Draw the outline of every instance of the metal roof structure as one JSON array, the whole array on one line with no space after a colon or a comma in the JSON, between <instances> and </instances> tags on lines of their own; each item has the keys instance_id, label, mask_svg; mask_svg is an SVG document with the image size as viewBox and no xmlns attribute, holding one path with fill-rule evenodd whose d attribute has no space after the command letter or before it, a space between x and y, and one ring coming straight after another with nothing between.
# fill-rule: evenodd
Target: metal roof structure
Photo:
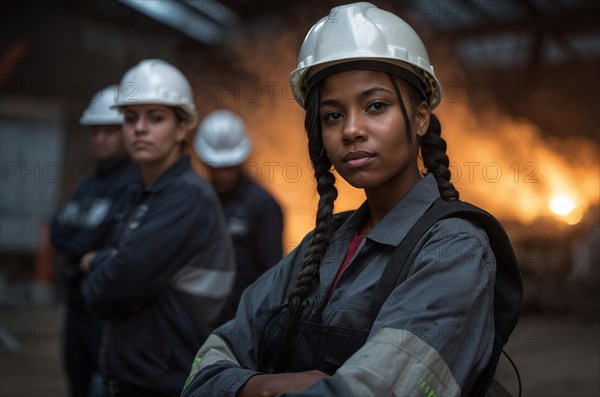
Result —
<instances>
[{"instance_id":1,"label":"metal roof structure","mask_svg":"<svg viewBox=\"0 0 600 397\"><path fill-rule=\"evenodd\" d=\"M513 66L525 63L560 62L598 57L600 52L600 3L593 0L415 0L402 2L394 1L373 1L376 5L396 12L401 16L432 31L439 38L455 42L459 52L465 59L484 65ZM250 1L246 0L111 0L127 6L202 43L215 45L226 33L226 29L253 19L281 18L287 13L299 15L312 7L314 17L319 16L318 9L324 15L330 7L348 2L332 1L319 3L313 0L284 2L269 0ZM86 7L99 7L95 2L89 2Z\"/></svg>"}]
</instances>

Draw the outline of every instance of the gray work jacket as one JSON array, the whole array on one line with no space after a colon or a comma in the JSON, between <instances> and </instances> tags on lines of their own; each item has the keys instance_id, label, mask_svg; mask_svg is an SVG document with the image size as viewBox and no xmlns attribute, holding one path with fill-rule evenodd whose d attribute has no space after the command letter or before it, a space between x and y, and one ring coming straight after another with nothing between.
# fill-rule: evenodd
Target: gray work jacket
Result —
<instances>
[{"instance_id":1,"label":"gray work jacket","mask_svg":"<svg viewBox=\"0 0 600 397\"><path fill-rule=\"evenodd\" d=\"M322 379L304 391L285 395L316 396L460 396L463 390L468 390L489 361L494 340L493 302L496 262L485 231L467 220L452 218L437 222L417 244L418 254L410 269L407 279L395 288L384 304L371 328L367 342L341 366L333 376ZM310 240L310 233L296 249L245 291L235 318L217 329L209 338L198 353L182 396L235 396L238 390L249 378L257 373L257 345L271 309L285 302ZM439 195L434 176L427 175L405 195L363 241L341 277L330 300L322 311L322 324L361 329L370 321L369 310L377 283L394 249ZM305 300L304 309L326 295L343 260L352 237L368 217L368 207L365 203L349 217L334 234L319 270L319 286Z\"/></svg>"}]
</instances>

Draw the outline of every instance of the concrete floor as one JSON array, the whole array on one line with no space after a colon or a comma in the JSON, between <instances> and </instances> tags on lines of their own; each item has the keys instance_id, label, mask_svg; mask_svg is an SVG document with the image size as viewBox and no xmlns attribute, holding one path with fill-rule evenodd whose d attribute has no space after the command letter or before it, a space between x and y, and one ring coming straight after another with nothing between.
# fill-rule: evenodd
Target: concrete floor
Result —
<instances>
[{"instance_id":1,"label":"concrete floor","mask_svg":"<svg viewBox=\"0 0 600 397\"><path fill-rule=\"evenodd\" d=\"M2 326L3 340L9 339L9 345L4 344L0 349L0 397L57 397L67 396L67 390L62 365L60 360L61 338L63 334L62 321L63 307L59 305L53 306L24 306L0 310L0 321ZM13 345L16 340L18 347Z\"/></svg>"},{"instance_id":2,"label":"concrete floor","mask_svg":"<svg viewBox=\"0 0 600 397\"><path fill-rule=\"evenodd\" d=\"M518 366L522 380L524 397L600 397L599 338L598 317L524 315L506 349ZM63 314L63 307L59 305L42 307L23 306L18 308L0 309L0 321L4 324L0 331L3 340L8 340L0 350L0 397L53 397L66 396L66 385L60 359L60 339L62 335L61 319ZM506 388L516 395L517 388L516 377L506 358L502 358L496 376ZM18 341L19 347L10 344Z\"/></svg>"},{"instance_id":3,"label":"concrete floor","mask_svg":"<svg viewBox=\"0 0 600 397\"><path fill-rule=\"evenodd\" d=\"M518 367L522 383L524 397L600 397L600 368L599 325L597 315L582 316L548 315L525 315L521 319L505 350ZM515 396L518 389L515 372L505 357L501 357L496 377Z\"/></svg>"}]
</instances>

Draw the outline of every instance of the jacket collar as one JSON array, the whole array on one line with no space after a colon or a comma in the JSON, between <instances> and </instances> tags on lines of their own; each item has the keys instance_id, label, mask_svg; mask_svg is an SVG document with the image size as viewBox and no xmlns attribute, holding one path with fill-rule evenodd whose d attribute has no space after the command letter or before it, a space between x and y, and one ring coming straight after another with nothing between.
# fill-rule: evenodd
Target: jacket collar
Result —
<instances>
[{"instance_id":1,"label":"jacket collar","mask_svg":"<svg viewBox=\"0 0 600 397\"><path fill-rule=\"evenodd\" d=\"M158 177L155 182L151 185L145 188L145 191L151 193L155 193L161 190L171 182L173 178L182 174L191 168L189 156L185 155L176 162Z\"/></svg>"},{"instance_id":2,"label":"jacket collar","mask_svg":"<svg viewBox=\"0 0 600 397\"><path fill-rule=\"evenodd\" d=\"M424 178L419 181L388 213L376 226L368 235L367 238L382 244L394 246L398 246L408 232L417 221L440 195L435 177L431 174L427 174ZM367 220L370 213L367 201L365 201L344 223L338 230L339 237L343 238L347 238L355 233L362 224Z\"/></svg>"}]
</instances>

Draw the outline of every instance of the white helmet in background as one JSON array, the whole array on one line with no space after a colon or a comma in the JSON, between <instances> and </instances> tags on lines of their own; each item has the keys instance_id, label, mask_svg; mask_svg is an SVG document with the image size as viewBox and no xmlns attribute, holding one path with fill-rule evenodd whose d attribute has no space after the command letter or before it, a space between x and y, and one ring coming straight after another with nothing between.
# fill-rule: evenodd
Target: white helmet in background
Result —
<instances>
[{"instance_id":1,"label":"white helmet in background","mask_svg":"<svg viewBox=\"0 0 600 397\"><path fill-rule=\"evenodd\" d=\"M386 65L410 72L400 76L406 78L421 86L432 110L441 102L441 86L435 75L423 42L412 28L403 20L394 14L380 9L367 1L332 8L329 15L318 21L306 35L299 54L297 69L290 74L290 81L293 94L297 102L303 107L310 79L317 74L333 66L356 61L374 61L374 64L384 65L384 71L375 66L371 69L393 73L393 69L386 69Z\"/></svg>"},{"instance_id":2,"label":"white helmet in background","mask_svg":"<svg viewBox=\"0 0 600 397\"><path fill-rule=\"evenodd\" d=\"M96 93L92 98L88 106L84 111L79 121L81 125L121 125L123 122L123 115L117 110L111 107L115 105L117 97L118 87L117 85L111 85Z\"/></svg>"},{"instance_id":3,"label":"white helmet in background","mask_svg":"<svg viewBox=\"0 0 600 397\"><path fill-rule=\"evenodd\" d=\"M179 69L161 59L145 59L127 71L120 82L118 100L115 106L120 107L131 105L148 104L157 104L180 108L190 117L190 124L194 126L197 121L197 116L192 89L188 80Z\"/></svg>"},{"instance_id":4,"label":"white helmet in background","mask_svg":"<svg viewBox=\"0 0 600 397\"><path fill-rule=\"evenodd\" d=\"M219 168L235 166L242 164L248 157L250 153L252 145L250 140L246 132L242 119L232 112L225 110L217 110L212 112L204 118L198 128L194 143L194 147L196 152L202 161L213 168Z\"/></svg>"}]
</instances>

